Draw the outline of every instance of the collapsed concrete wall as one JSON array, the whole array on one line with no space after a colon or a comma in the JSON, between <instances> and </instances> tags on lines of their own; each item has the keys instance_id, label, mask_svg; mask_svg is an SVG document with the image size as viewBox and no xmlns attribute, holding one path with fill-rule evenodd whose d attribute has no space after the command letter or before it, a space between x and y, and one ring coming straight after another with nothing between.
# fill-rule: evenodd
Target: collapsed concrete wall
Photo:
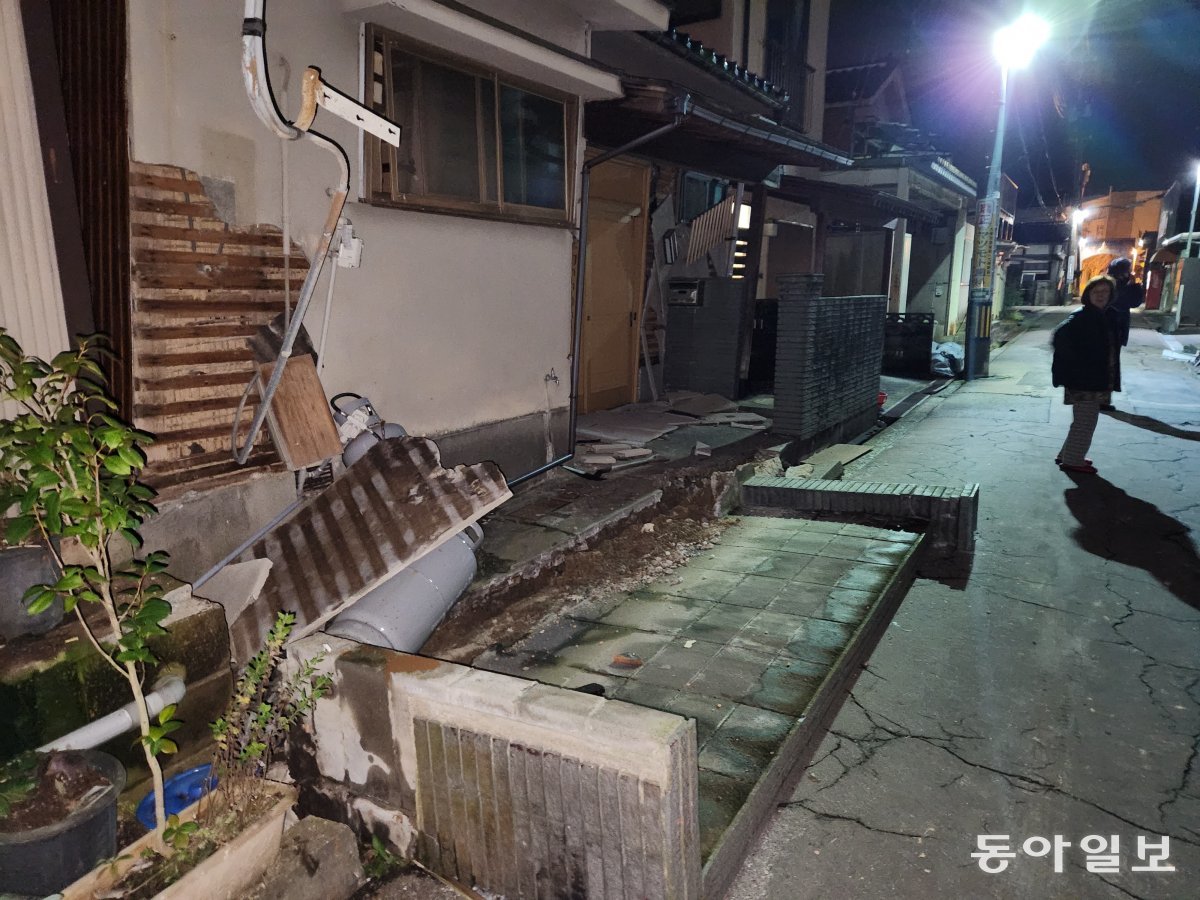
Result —
<instances>
[{"instance_id":1,"label":"collapsed concrete wall","mask_svg":"<svg viewBox=\"0 0 1200 900\"><path fill-rule=\"evenodd\" d=\"M683 717L418 656L375 649L319 634L292 645L293 660L328 650L323 666L334 678L334 693L317 704L310 739L292 746L292 769L299 774L303 808L350 823L361 833L385 837L403 853L451 878L511 897L543 896L685 898L699 897L696 725Z\"/></svg>"}]
</instances>

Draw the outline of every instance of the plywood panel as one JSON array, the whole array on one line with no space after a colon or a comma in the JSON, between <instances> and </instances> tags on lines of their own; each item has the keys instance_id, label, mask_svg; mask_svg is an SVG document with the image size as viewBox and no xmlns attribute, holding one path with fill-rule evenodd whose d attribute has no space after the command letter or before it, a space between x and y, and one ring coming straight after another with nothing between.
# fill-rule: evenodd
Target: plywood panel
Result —
<instances>
[{"instance_id":1,"label":"plywood panel","mask_svg":"<svg viewBox=\"0 0 1200 900\"><path fill-rule=\"evenodd\" d=\"M341 442L312 357L305 355L288 360L269 408L267 419L273 441L285 465L293 471L320 464L341 452ZM259 366L259 384L260 396L272 376L275 363Z\"/></svg>"}]
</instances>

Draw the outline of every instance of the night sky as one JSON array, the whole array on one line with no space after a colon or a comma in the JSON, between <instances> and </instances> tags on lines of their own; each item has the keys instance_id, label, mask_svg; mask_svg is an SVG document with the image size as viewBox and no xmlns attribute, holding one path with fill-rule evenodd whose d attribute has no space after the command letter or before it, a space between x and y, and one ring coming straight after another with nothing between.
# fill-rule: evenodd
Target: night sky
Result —
<instances>
[{"instance_id":1,"label":"night sky","mask_svg":"<svg viewBox=\"0 0 1200 900\"><path fill-rule=\"evenodd\" d=\"M995 131L1000 72L991 52L991 34L1027 8L1051 22L1052 36L1029 68L1011 75L1003 170L1020 186L1021 207L1071 205L1079 193L1079 163L1086 160L1092 168L1087 197L1122 189L1162 190L1178 179L1189 204L1196 162L1200 160L1200 0L1049 0L1039 5L989 0L833 0L828 65L844 66L892 56L901 62L914 125L933 134L958 166L978 181L982 194Z\"/></svg>"}]
</instances>

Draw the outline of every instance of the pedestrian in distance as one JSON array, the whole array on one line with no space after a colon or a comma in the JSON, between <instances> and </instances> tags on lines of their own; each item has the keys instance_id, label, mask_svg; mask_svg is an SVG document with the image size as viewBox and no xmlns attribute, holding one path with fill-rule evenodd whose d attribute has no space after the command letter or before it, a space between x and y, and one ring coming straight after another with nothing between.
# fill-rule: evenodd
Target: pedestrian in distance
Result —
<instances>
[{"instance_id":1,"label":"pedestrian in distance","mask_svg":"<svg viewBox=\"0 0 1200 900\"><path fill-rule=\"evenodd\" d=\"M1120 390L1120 336L1113 318L1106 312L1118 292L1114 279L1105 275L1090 279L1081 296L1082 306L1053 331L1052 384L1064 387L1064 403L1073 407L1073 420L1056 462L1063 471L1096 475L1097 469L1085 455L1090 447L1101 407L1111 404L1112 392Z\"/></svg>"},{"instance_id":2,"label":"pedestrian in distance","mask_svg":"<svg viewBox=\"0 0 1200 900\"><path fill-rule=\"evenodd\" d=\"M1113 324L1118 341L1118 355L1121 347L1127 346L1130 332L1131 310L1143 305L1145 292L1144 287L1132 279L1132 262L1126 258L1116 258L1109 263L1107 273L1115 282L1115 293L1106 310ZM1114 410L1113 404L1109 403L1101 406L1101 410Z\"/></svg>"}]
</instances>

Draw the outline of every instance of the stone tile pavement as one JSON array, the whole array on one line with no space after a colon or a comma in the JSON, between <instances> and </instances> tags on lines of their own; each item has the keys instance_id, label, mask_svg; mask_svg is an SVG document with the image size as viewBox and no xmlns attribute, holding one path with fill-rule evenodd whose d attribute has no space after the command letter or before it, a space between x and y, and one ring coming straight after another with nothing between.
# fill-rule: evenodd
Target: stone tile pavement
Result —
<instances>
[{"instance_id":1,"label":"stone tile pavement","mask_svg":"<svg viewBox=\"0 0 1200 900\"><path fill-rule=\"evenodd\" d=\"M1200 875L1200 507L1196 486L1200 481L1200 379L1185 363L1163 359L1160 335L1136 328L1121 358L1125 391L1115 397L1117 412L1102 417L1092 450L1101 476L1069 478L1052 464L1071 415L1049 382L1049 329L1065 311L1053 311L992 358L991 377L934 396L871 442L874 451L847 469L846 478L860 481L981 484L978 539L972 571L957 580L917 579L802 779L782 804L730 890L729 900L802 900L931 897L1014 898L1196 898ZM972 856L979 834L1006 835L1014 856L1001 874L984 873ZM1120 840L1117 871L1089 872L1082 840L1097 835ZM1134 871L1149 863L1138 839L1169 837L1171 872ZM1059 835L1066 843L1062 864L1022 852L1026 839Z\"/></svg>"},{"instance_id":2,"label":"stone tile pavement","mask_svg":"<svg viewBox=\"0 0 1200 900\"><path fill-rule=\"evenodd\" d=\"M807 707L893 575L915 550L921 535L841 523L766 517L741 517L710 552L696 557L670 575L635 591L618 593L584 605L515 646L482 654L473 665L568 688L580 689L693 718L697 726L702 857L707 858L788 735L804 717Z\"/></svg>"}]
</instances>

